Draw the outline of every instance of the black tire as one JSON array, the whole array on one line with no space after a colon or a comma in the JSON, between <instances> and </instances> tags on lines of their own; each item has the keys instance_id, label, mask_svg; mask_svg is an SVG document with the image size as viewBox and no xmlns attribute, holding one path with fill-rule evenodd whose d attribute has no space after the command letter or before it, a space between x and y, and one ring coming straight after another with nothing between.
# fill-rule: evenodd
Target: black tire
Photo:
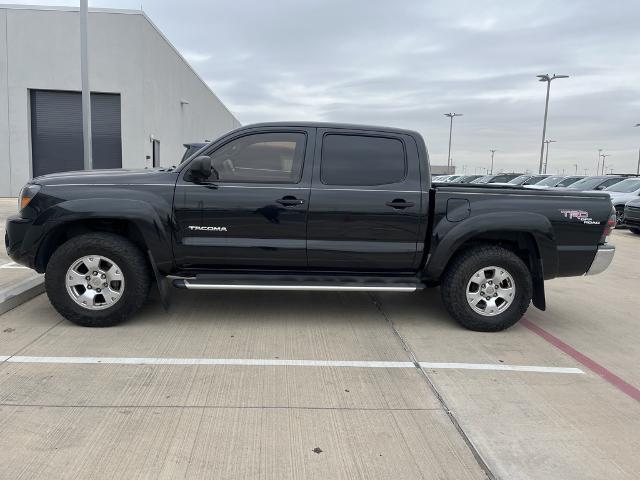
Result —
<instances>
[{"instance_id":1,"label":"black tire","mask_svg":"<svg viewBox=\"0 0 640 480\"><path fill-rule=\"evenodd\" d=\"M532 299L532 281L531 274L525 263L513 252L504 248L493 245L482 245L469 248L455 257L448 266L443 277L441 287L441 294L444 305L451 316L463 326L471 330L485 332L494 332L503 330L512 326L522 318ZM515 287L515 297L504 311L493 316L486 316L474 311L467 301L467 287L474 274L479 270L491 266L503 268L512 276Z\"/></svg>"},{"instance_id":2,"label":"black tire","mask_svg":"<svg viewBox=\"0 0 640 480\"><path fill-rule=\"evenodd\" d=\"M630 228L630 231L635 234L638 235L640 235L640 229L638 228Z\"/></svg>"},{"instance_id":3,"label":"black tire","mask_svg":"<svg viewBox=\"0 0 640 480\"><path fill-rule=\"evenodd\" d=\"M45 286L48 297L55 309L65 318L79 325L89 327L108 327L120 323L135 313L146 301L151 285L151 273L143 253L132 243L120 236L114 234L97 232L77 236L67 241L55 251L48 262L45 274ZM71 265L82 256L99 255L111 259L121 268L124 279L124 287L122 295L114 305L100 310L90 310L77 304L67 290L66 281L66 274Z\"/></svg>"},{"instance_id":4,"label":"black tire","mask_svg":"<svg viewBox=\"0 0 640 480\"><path fill-rule=\"evenodd\" d=\"M624 205L620 206L616 206L615 208L616 216L616 228L620 228L625 226L624 215Z\"/></svg>"}]
</instances>

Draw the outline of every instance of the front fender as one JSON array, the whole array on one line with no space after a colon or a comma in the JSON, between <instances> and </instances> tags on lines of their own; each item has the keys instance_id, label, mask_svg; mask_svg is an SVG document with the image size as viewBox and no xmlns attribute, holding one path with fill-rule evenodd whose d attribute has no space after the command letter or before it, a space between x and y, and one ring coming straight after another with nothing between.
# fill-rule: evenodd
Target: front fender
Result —
<instances>
[{"instance_id":1,"label":"front fender","mask_svg":"<svg viewBox=\"0 0 640 480\"><path fill-rule=\"evenodd\" d=\"M159 271L167 272L171 270L173 263L173 258L171 242L171 211L170 207L161 215L163 209L148 202L136 199L99 198L77 199L65 201L53 205L36 218L33 224L33 231L38 233L41 241L52 231L73 223L96 220L105 220L128 221L135 225L156 262ZM34 244L41 244L37 239L31 239Z\"/></svg>"},{"instance_id":2,"label":"front fender","mask_svg":"<svg viewBox=\"0 0 640 480\"><path fill-rule=\"evenodd\" d=\"M544 278L552 278L556 276L558 268L558 255L553 227L548 218L540 214L529 212L496 212L492 213L480 214L459 222L451 222L444 218L436 225L433 232L431 253L425 267L425 277L437 279L442 275L447 265L455 253L467 242L481 235L496 232L524 233L533 238L537 252L531 252L536 256L540 255L544 272L541 272Z\"/></svg>"}]
</instances>

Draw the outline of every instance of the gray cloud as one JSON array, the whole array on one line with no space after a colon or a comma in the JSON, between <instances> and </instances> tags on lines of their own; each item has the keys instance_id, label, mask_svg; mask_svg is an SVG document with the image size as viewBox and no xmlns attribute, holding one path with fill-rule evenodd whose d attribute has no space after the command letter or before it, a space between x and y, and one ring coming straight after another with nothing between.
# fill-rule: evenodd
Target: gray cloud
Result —
<instances>
[{"instance_id":1,"label":"gray cloud","mask_svg":"<svg viewBox=\"0 0 640 480\"><path fill-rule=\"evenodd\" d=\"M488 164L489 148L497 148L496 167L508 170L537 169L544 102L544 84L536 82L536 73L562 73L571 75L571 79L553 81L547 137L557 140L550 151L550 170L573 171L573 164L594 169L599 147L613 155L608 159L616 171L635 171L640 143L640 128L631 128L640 121L640 34L637 23L640 13L638 0L621 0L605 3L593 0L567 1L390 1L285 0L273 1L195 1L175 2L156 0L142 4L146 12L243 123L275 120L317 120L381 124L417 129L426 137L434 164L446 162L449 123L442 114L451 110L465 114L455 120L453 158L457 166L467 165L469 171ZM139 9L139 1L93 1L92 6Z\"/></svg>"}]
</instances>

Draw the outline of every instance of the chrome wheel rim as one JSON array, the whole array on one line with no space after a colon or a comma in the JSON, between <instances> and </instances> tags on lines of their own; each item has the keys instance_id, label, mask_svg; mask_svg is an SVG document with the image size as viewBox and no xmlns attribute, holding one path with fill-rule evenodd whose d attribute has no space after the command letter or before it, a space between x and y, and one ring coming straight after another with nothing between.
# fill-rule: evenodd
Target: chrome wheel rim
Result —
<instances>
[{"instance_id":1,"label":"chrome wheel rim","mask_svg":"<svg viewBox=\"0 0 640 480\"><path fill-rule=\"evenodd\" d=\"M89 255L80 258L73 262L67 271L65 281L68 294L77 305L89 310L100 310L112 307L118 302L124 293L125 283L121 268L113 261L106 257L98 255Z\"/></svg>"},{"instance_id":2,"label":"chrome wheel rim","mask_svg":"<svg viewBox=\"0 0 640 480\"><path fill-rule=\"evenodd\" d=\"M469 305L476 313L485 316L495 316L500 314L509 308L515 298L516 290L515 282L512 276L506 269L496 266L489 266L481 269L474 273L468 283L466 291L466 298Z\"/></svg>"}]
</instances>

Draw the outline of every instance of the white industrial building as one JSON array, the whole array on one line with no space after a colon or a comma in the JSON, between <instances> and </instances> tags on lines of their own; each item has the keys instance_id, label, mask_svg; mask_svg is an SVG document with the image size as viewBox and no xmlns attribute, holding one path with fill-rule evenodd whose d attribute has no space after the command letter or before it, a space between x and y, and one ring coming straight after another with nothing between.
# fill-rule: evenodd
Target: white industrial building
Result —
<instances>
[{"instance_id":1,"label":"white industrial building","mask_svg":"<svg viewBox=\"0 0 640 480\"><path fill-rule=\"evenodd\" d=\"M89 82L91 91L93 160L94 168L140 168L172 165L180 161L186 143L212 139L240 125L238 121L143 12L130 10L90 9L88 21ZM80 50L80 21L78 8L0 5L0 196L15 196L30 177L50 172L83 169Z\"/></svg>"}]
</instances>

